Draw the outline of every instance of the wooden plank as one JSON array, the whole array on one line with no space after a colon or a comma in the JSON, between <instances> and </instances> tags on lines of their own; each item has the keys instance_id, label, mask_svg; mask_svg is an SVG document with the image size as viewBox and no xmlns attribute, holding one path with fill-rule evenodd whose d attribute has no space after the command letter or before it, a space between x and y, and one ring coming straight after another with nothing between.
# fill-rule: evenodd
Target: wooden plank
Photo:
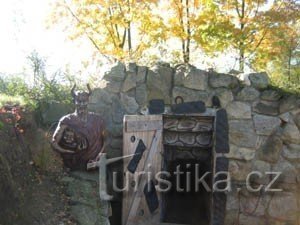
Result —
<instances>
[{"instance_id":1,"label":"wooden plank","mask_svg":"<svg viewBox=\"0 0 300 225\"><path fill-rule=\"evenodd\" d=\"M149 121L158 120L162 120L162 115L125 115L124 118L124 122L133 121Z\"/></svg>"},{"instance_id":2,"label":"wooden plank","mask_svg":"<svg viewBox=\"0 0 300 225\"><path fill-rule=\"evenodd\" d=\"M126 131L127 132L133 132L146 131L150 131L157 130L161 129L161 124L162 124L161 120L151 120L149 121L128 121L125 123Z\"/></svg>"},{"instance_id":3,"label":"wooden plank","mask_svg":"<svg viewBox=\"0 0 300 225\"><path fill-rule=\"evenodd\" d=\"M137 191L133 197L133 199L130 209L128 217L128 221L132 221L136 215L141 200L141 196L143 192L144 187L147 182L147 178L146 180L145 177L142 177L142 178L138 186L138 187ZM142 171L149 172L150 167L149 169L148 165L151 164L155 154L156 154L157 149L159 142L161 139L162 132L158 131L156 131L147 157L145 162L144 167Z\"/></svg>"},{"instance_id":4,"label":"wooden plank","mask_svg":"<svg viewBox=\"0 0 300 225\"><path fill-rule=\"evenodd\" d=\"M124 130L123 141L124 148L123 146L123 155L129 155L134 153L135 151L136 143L139 139L143 140L147 148L143 155L142 159L140 161L135 174L131 174L127 169L127 168L129 161L125 162L124 165L124 175L126 175L129 180L129 184L132 185L135 180L135 176L139 173L137 172L142 171L147 153L145 153L149 151L149 147L151 144L152 138L153 140L154 131L132 132L125 132ZM123 195L123 225L125 225L126 224L127 218L134 193L134 189L131 185L129 189L129 190L124 192ZM131 137L133 136L137 137L136 138L136 142L131 142ZM141 206L141 210L146 209L145 207ZM127 185L125 184L126 180L124 178L124 186Z\"/></svg>"},{"instance_id":5,"label":"wooden plank","mask_svg":"<svg viewBox=\"0 0 300 225\"><path fill-rule=\"evenodd\" d=\"M129 155L135 153L136 143L139 139L143 140L143 141L147 148L138 166L135 174L131 174L130 172L125 173L127 170L128 160L124 161L124 177L127 176L129 180L129 184L133 184L135 177L139 172L143 171L145 163L153 138L155 132L154 130L146 131L140 131L128 132L125 128L126 122L131 121L161 121L160 133L162 128L162 115L127 115L124 117L123 136L123 155ZM131 222L127 222L127 217L129 214L130 206L132 202L135 193L133 187L130 187L128 191L123 192L122 223L124 225L134 224L136 225L141 224L146 225L149 221L153 221L148 224L159 224L159 215L153 215L149 212L147 204L143 194L138 195L141 199L138 210L138 215ZM162 141L159 141L156 154L153 156L151 172L154 174L161 170L161 154L160 154L162 147ZM135 137L136 141L132 142L131 136ZM143 215L140 215L140 212L143 212ZM124 178L124 186L126 182Z\"/></svg>"}]
</instances>

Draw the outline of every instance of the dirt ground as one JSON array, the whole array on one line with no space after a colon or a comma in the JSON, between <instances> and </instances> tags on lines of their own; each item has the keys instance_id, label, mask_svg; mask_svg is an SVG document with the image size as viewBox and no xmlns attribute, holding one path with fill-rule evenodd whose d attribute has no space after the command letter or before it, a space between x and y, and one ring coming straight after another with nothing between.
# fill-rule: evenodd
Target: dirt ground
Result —
<instances>
[{"instance_id":1,"label":"dirt ground","mask_svg":"<svg viewBox=\"0 0 300 225\"><path fill-rule=\"evenodd\" d=\"M68 212L69 200L65 194L65 188L61 180L65 173L59 158L51 149L47 137L47 129L38 127L34 121L32 113L22 113L22 118L17 121L19 129L16 129L16 122L13 115L9 112L0 112L0 209L0 225L20 225L75 225L76 223L72 217Z\"/></svg>"},{"instance_id":2,"label":"dirt ground","mask_svg":"<svg viewBox=\"0 0 300 225\"><path fill-rule=\"evenodd\" d=\"M20 220L20 224L45 225L75 225L76 223L68 212L68 198L65 194L64 187L60 182L60 175L54 173L52 174L43 174L40 172L33 169L29 186L25 187L24 194L24 200L20 206L24 209L23 214L17 221Z\"/></svg>"}]
</instances>

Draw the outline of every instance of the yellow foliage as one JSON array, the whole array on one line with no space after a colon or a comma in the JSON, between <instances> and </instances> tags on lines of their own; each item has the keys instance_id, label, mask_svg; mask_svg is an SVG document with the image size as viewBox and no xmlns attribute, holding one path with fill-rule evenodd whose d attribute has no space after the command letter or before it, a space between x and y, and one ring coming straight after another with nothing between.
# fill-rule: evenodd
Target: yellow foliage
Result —
<instances>
[{"instance_id":1,"label":"yellow foliage","mask_svg":"<svg viewBox=\"0 0 300 225\"><path fill-rule=\"evenodd\" d=\"M299 35L291 25L299 22L299 7L294 0L280 0L276 1L266 0L221 0L217 1L211 0L171 0L167 1L151 0L71 0L67 1L55 0L52 13L49 17L49 24L62 24L73 39L86 36L90 39L99 53L119 60L127 61L131 60L140 61L145 61L148 56L145 52L171 40L175 39L182 43L167 51L178 57L179 51L181 60L189 61L185 57L190 53L191 45L209 54L224 51L230 47L236 50L244 58L242 63L247 61L254 68L265 68L270 60L279 60L280 53L287 52L290 48L285 44L292 36L295 40Z\"/></svg>"}]
</instances>

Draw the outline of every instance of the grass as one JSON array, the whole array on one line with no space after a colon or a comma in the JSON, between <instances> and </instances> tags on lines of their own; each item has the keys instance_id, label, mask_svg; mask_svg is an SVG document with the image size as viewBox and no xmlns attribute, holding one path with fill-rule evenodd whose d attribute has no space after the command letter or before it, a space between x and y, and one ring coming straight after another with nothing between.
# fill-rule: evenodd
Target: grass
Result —
<instances>
[{"instance_id":1,"label":"grass","mask_svg":"<svg viewBox=\"0 0 300 225\"><path fill-rule=\"evenodd\" d=\"M24 107L29 110L34 110L36 107L36 101L29 99L19 95L13 96L5 94L0 94L0 108L7 104L12 105L16 105Z\"/></svg>"},{"instance_id":2,"label":"grass","mask_svg":"<svg viewBox=\"0 0 300 225\"><path fill-rule=\"evenodd\" d=\"M16 104L22 106L26 105L27 104L23 97L21 96L11 96L4 94L0 94L0 108L4 106L6 104Z\"/></svg>"}]
</instances>

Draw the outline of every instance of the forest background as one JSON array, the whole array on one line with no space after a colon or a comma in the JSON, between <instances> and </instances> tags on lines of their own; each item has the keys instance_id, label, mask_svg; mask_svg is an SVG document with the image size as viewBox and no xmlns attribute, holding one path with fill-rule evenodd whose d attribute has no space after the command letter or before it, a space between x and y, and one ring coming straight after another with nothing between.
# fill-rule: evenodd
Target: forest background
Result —
<instances>
[{"instance_id":1,"label":"forest background","mask_svg":"<svg viewBox=\"0 0 300 225\"><path fill-rule=\"evenodd\" d=\"M213 69L220 72L246 73L256 71L267 71L273 85L287 92L300 93L300 0L145 0L55 0L46 5L47 13L43 13L42 27L46 30L55 30L64 36L66 43L72 43L79 49L76 53L78 60L76 70L72 64L62 61L55 64L56 68L49 71L49 55L44 55L36 49L29 49L23 63L23 69L17 73L13 73L0 70L0 92L3 103L13 96L34 106L41 101L54 101L70 102L68 91L71 85L75 82L80 85L93 80L92 86L96 86L105 68L116 61L129 62L135 62L141 65L152 66L160 60L174 65L182 63L192 64L202 69ZM55 40L48 39L44 45L55 46ZM30 7L29 12L34 13L37 9ZM36 1L31 0L33 6ZM5 57L1 61L5 64Z\"/></svg>"}]
</instances>

